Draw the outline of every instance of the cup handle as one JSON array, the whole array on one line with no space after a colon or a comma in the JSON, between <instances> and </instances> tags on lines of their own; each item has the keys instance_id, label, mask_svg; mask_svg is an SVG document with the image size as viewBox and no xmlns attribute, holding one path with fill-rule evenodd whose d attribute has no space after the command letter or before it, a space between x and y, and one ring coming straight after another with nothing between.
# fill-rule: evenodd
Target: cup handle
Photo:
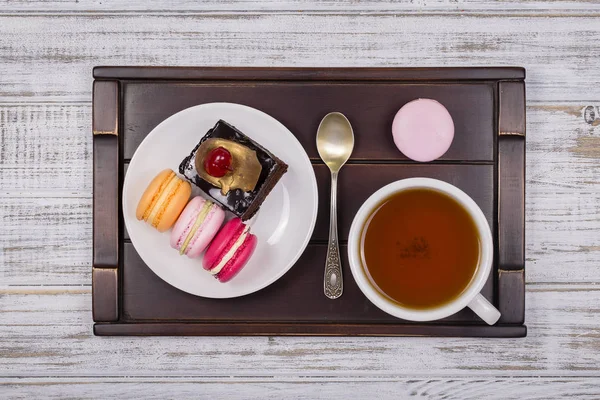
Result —
<instances>
[{"instance_id":1,"label":"cup handle","mask_svg":"<svg viewBox=\"0 0 600 400\"><path fill-rule=\"evenodd\" d=\"M467 306L478 315L482 319L489 325L493 325L500 319L501 313L482 295L479 292L474 298Z\"/></svg>"}]
</instances>

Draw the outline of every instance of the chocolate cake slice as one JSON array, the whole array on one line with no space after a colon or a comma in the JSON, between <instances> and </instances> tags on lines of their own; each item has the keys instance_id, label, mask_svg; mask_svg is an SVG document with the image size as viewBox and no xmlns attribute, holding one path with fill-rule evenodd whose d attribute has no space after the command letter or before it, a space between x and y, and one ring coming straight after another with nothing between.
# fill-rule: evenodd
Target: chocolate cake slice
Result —
<instances>
[{"instance_id":1,"label":"chocolate cake slice","mask_svg":"<svg viewBox=\"0 0 600 400\"><path fill-rule=\"evenodd\" d=\"M213 128L209 130L186 158L180 164L179 171L182 175L231 212L245 221L254 216L268 195L279 180L288 169L288 165L262 146L225 121L219 120ZM252 151L256 153L256 158L261 167L259 175L254 188L250 190L244 190L234 186L224 189L216 182L220 179L207 176L205 171L198 171L197 167L202 168L203 162L202 157L207 157L201 146L210 139L216 143L226 143L222 145L227 149L226 142L230 141L248 148L253 157ZM244 174L245 171L236 171L234 167L229 174ZM235 150L241 146L232 146L235 167ZM206 180L210 178L213 182Z\"/></svg>"}]
</instances>

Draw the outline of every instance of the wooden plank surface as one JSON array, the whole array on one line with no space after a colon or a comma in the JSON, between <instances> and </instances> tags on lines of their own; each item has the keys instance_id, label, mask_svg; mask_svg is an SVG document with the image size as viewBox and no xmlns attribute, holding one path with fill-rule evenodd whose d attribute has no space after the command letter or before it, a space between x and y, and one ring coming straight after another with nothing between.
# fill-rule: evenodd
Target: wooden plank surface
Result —
<instances>
[{"instance_id":1,"label":"wooden plank surface","mask_svg":"<svg viewBox=\"0 0 600 400\"><path fill-rule=\"evenodd\" d=\"M293 399L312 394L339 398L376 392L383 398L418 396L456 398L563 398L569 396L594 399L600 397L598 287L600 280L600 140L600 96L595 82L600 81L600 3L593 1L391 1L239 0L200 2L184 0L170 2L167 10L162 1L80 1L0 0L0 338L0 391L2 398L93 397L131 392L131 398L198 397L245 397L252 394ZM527 313L528 337L520 340L341 338L144 338L95 338L91 336L91 147L91 67L100 64L291 66L413 66L520 65L528 68L526 213Z\"/></svg>"},{"instance_id":2,"label":"wooden plank surface","mask_svg":"<svg viewBox=\"0 0 600 400\"><path fill-rule=\"evenodd\" d=\"M46 399L63 399L75 393L79 399L115 398L127 393L129 399L165 399L176 393L183 398L212 398L241 399L256 398L277 400L303 398L313 390L318 391L318 395L327 399L347 399L348 393L359 398L370 398L376 391L378 399L400 399L418 397L457 400L476 400L484 397L491 400L512 400L533 399L546 400L572 398L593 400L600 397L600 378L481 378L372 378L366 382L359 377L325 379L321 378L288 379L275 383L267 378L250 379L246 378L223 379L172 377L174 378L154 377L150 378L58 378L0 379L0 388L10 399L28 399L43 392Z\"/></svg>"},{"instance_id":3,"label":"wooden plank surface","mask_svg":"<svg viewBox=\"0 0 600 400\"><path fill-rule=\"evenodd\" d=\"M0 14L0 75L0 102L18 99L53 101L86 101L90 99L92 66L100 64L250 66L425 66L519 65L530 71L527 83L529 101L565 101L592 100L598 97L594 82L600 81L600 71L597 67L600 38L597 16L586 14L549 17L543 14L508 16L482 13L464 15L459 11L448 15L303 13L295 14L221 14L95 14L80 13L32 14Z\"/></svg>"},{"instance_id":4,"label":"wooden plank surface","mask_svg":"<svg viewBox=\"0 0 600 400\"><path fill-rule=\"evenodd\" d=\"M92 117L90 96L89 104L0 104L0 192L0 196L19 197L92 197L92 142L91 127Z\"/></svg>"},{"instance_id":5,"label":"wooden plank surface","mask_svg":"<svg viewBox=\"0 0 600 400\"><path fill-rule=\"evenodd\" d=\"M254 294L246 296L243 303L235 299L200 299L176 289L164 282L148 269L135 250L131 243L126 243L123 250L124 256L123 284L122 289L123 312L125 320L143 320L160 323L165 320L192 320L206 322L221 320L228 320L234 322L259 322L266 323L270 321L286 323L328 323L335 321L348 324L363 323L394 323L396 319L378 309L363 295L351 276L345 283L345 296L334 303L324 296L311 298L311 288L322 286L323 276L323 266L321 261L326 257L327 244L310 245L296 264L297 265L276 283ZM469 308L447 318L444 322L462 322L482 324ZM494 303L493 275L491 275L482 292L487 299ZM347 247L342 244L340 251L343 265L348 266ZM368 327L360 332L370 332ZM170 299L169 303L162 299ZM390 333L396 332L391 328Z\"/></svg>"},{"instance_id":6,"label":"wooden plank surface","mask_svg":"<svg viewBox=\"0 0 600 400\"><path fill-rule=\"evenodd\" d=\"M0 220L0 288L27 285L90 285L92 268L92 198L66 197L43 197L21 197L18 192L9 197L0 197Z\"/></svg>"},{"instance_id":7,"label":"wooden plank surface","mask_svg":"<svg viewBox=\"0 0 600 400\"><path fill-rule=\"evenodd\" d=\"M347 377L371 378L384 377L443 377L556 376L600 376L599 326L600 310L594 306L600 302L600 288L596 285L528 285L526 318L529 336L521 339L423 338L223 337L208 338L192 337L99 338L92 336L91 303L90 289L77 287L22 287L0 292L2 352L0 367L3 377L54 377L69 376L86 377L117 376L178 377L267 377L275 381L301 377L328 377L332 380Z\"/></svg>"},{"instance_id":8,"label":"wooden plank surface","mask_svg":"<svg viewBox=\"0 0 600 400\"><path fill-rule=\"evenodd\" d=\"M399 1L364 0L360 1L352 0L300 0L296 1L274 0L229 0L225 1L213 0L199 2L192 0L175 0L168 2L168 8L162 0L116 0L108 2L96 0L78 0L73 2L61 0L4 0L0 12L8 13L25 11L32 12L110 12L108 13L142 11L146 13L151 12L263 12L305 12L309 11L362 12L375 12L382 13L401 12L405 13L416 12L460 12L465 13L482 10L506 13L516 13L528 11L538 14L546 12L584 11L588 12L600 10L600 6L597 2L588 0L553 1L533 0L529 1L509 0L490 1L482 0L413 0L409 2Z\"/></svg>"},{"instance_id":9,"label":"wooden plank surface","mask_svg":"<svg viewBox=\"0 0 600 400\"><path fill-rule=\"evenodd\" d=\"M395 147L391 134L391 125L395 114L401 106L416 98L432 98L447 106L454 122L456 134L452 145L439 161L493 161L495 131L493 111L496 94L495 85L488 82L467 84L412 84L372 82L345 84L338 84L331 82L284 82L245 82L233 86L229 83L181 84L176 85L160 83L124 83L123 106L125 110L123 120L125 132L123 151L124 159L130 159L141 142L152 129L170 115L192 106L207 102L234 102L254 107L276 118L296 135L312 160L320 160L315 143L315 133L323 116L334 109L348 117L355 133L355 148L350 160L362 160L409 161ZM379 73L385 80L395 74L389 73ZM487 71L479 71L483 76ZM301 112L288 112L295 109Z\"/></svg>"}]
</instances>

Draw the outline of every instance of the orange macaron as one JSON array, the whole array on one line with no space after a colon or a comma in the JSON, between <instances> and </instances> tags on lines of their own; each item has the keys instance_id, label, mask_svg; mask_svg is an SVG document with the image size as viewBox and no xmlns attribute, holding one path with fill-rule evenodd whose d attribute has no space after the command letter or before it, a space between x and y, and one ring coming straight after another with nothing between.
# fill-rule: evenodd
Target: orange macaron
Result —
<instances>
[{"instance_id":1,"label":"orange macaron","mask_svg":"<svg viewBox=\"0 0 600 400\"><path fill-rule=\"evenodd\" d=\"M189 182L183 180L176 175L172 169L167 169L160 172L151 182L143 194L137 206L136 215L137 219L145 221L154 227L160 232L164 232L171 228L179 216L189 200L191 193L191 186Z\"/></svg>"}]
</instances>

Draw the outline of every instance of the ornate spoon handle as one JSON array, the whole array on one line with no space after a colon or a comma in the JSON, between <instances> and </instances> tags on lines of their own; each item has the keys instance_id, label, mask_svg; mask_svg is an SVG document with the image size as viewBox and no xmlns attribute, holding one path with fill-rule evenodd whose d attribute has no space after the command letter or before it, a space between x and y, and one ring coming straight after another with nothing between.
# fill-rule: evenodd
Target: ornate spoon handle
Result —
<instances>
[{"instance_id":1,"label":"ornate spoon handle","mask_svg":"<svg viewBox=\"0 0 600 400\"><path fill-rule=\"evenodd\" d=\"M327 297L331 299L335 299L341 296L343 291L343 281L339 248L337 222L337 172L332 172L331 177L331 193L330 216L330 222L329 239L324 278L324 292Z\"/></svg>"}]
</instances>

